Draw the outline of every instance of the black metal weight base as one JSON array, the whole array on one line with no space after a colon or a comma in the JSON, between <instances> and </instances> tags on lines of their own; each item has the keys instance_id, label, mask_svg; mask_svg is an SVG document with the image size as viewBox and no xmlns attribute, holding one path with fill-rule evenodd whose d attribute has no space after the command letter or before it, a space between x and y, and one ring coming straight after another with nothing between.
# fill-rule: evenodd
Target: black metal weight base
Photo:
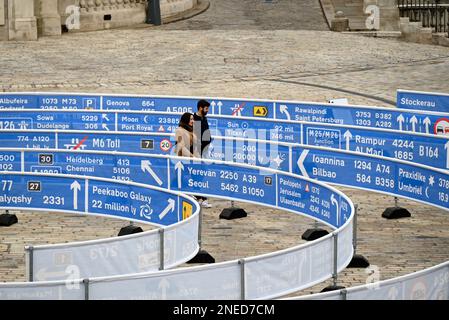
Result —
<instances>
[{"instance_id":1,"label":"black metal weight base","mask_svg":"<svg viewBox=\"0 0 449 320\"><path fill-rule=\"evenodd\" d=\"M215 263L215 259L206 251L201 249L194 258L193 258L187 262L188 264L199 263Z\"/></svg>"},{"instance_id":2,"label":"black metal weight base","mask_svg":"<svg viewBox=\"0 0 449 320\"><path fill-rule=\"evenodd\" d=\"M331 286L326 287L320 291L323 292L327 292L332 291L345 289L345 287L343 286L333 285L329 285Z\"/></svg>"},{"instance_id":3,"label":"black metal weight base","mask_svg":"<svg viewBox=\"0 0 449 320\"><path fill-rule=\"evenodd\" d=\"M5 213L0 215L0 226L10 226L18 222L18 219L16 215L14 214Z\"/></svg>"},{"instance_id":4,"label":"black metal weight base","mask_svg":"<svg viewBox=\"0 0 449 320\"><path fill-rule=\"evenodd\" d=\"M382 217L388 219L397 219L402 218L411 217L411 216L410 212L406 209L401 207L389 207L382 213Z\"/></svg>"},{"instance_id":5,"label":"black metal weight base","mask_svg":"<svg viewBox=\"0 0 449 320\"><path fill-rule=\"evenodd\" d=\"M121 236L143 232L142 228L137 226L132 225L128 225L120 229L118 236Z\"/></svg>"},{"instance_id":6,"label":"black metal weight base","mask_svg":"<svg viewBox=\"0 0 449 320\"><path fill-rule=\"evenodd\" d=\"M370 264L368 260L363 256L359 254L354 254L352 258L352 259L347 267L348 268L367 268Z\"/></svg>"},{"instance_id":7,"label":"black metal weight base","mask_svg":"<svg viewBox=\"0 0 449 320\"><path fill-rule=\"evenodd\" d=\"M230 208L224 208L220 214L219 218L222 219L230 220L235 219L246 217L247 217L247 213L244 209L232 207Z\"/></svg>"},{"instance_id":8,"label":"black metal weight base","mask_svg":"<svg viewBox=\"0 0 449 320\"><path fill-rule=\"evenodd\" d=\"M328 234L329 234L329 232L323 229L319 228L311 228L313 229L308 229L303 233L301 238L304 240L308 241L312 241L322 237Z\"/></svg>"}]
</instances>

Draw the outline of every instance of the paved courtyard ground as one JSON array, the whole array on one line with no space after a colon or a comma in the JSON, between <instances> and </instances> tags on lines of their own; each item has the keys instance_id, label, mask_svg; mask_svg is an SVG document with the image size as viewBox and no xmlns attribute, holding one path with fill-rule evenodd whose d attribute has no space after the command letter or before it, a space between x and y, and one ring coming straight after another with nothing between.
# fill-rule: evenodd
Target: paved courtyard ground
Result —
<instances>
[{"instance_id":1,"label":"paved courtyard ground","mask_svg":"<svg viewBox=\"0 0 449 320\"><path fill-rule=\"evenodd\" d=\"M395 39L370 38L327 31L318 1L236 1L211 0L207 11L190 19L157 27L152 26L65 35L61 37L44 37L35 42L0 42L0 91L51 91L210 96L273 99L287 99L323 102L335 98L347 98L354 104L393 106L397 88L430 91L449 92L449 48L401 42ZM413 213L411 218L388 222L379 216L385 208L394 204L393 197L342 188L359 206L359 251L380 269L380 279L386 279L426 268L449 259L449 217L447 212L410 201L399 201ZM249 214L248 218L230 221L218 219L219 212L230 203L212 199L213 208L205 210L203 241L206 249L220 262L269 252L301 243L301 234L312 225L311 220L280 211L239 203ZM115 236L124 222L98 218L78 217L62 214L32 213L19 212L19 224L0 230L0 281L25 281L25 267L23 245L30 244L55 243ZM366 283L368 275L364 269L347 269L340 275L339 284L349 286ZM327 282L299 293L319 292Z\"/></svg>"}]
</instances>

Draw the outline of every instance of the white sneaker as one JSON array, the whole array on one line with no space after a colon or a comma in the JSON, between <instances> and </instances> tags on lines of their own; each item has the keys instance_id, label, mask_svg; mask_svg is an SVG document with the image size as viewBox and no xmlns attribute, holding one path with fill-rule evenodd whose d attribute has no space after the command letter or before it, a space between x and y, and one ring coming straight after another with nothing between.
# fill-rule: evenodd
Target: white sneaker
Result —
<instances>
[{"instance_id":1,"label":"white sneaker","mask_svg":"<svg viewBox=\"0 0 449 320\"><path fill-rule=\"evenodd\" d=\"M204 208L210 208L212 207L211 203L210 205L207 200L205 200L201 202L201 206Z\"/></svg>"}]
</instances>

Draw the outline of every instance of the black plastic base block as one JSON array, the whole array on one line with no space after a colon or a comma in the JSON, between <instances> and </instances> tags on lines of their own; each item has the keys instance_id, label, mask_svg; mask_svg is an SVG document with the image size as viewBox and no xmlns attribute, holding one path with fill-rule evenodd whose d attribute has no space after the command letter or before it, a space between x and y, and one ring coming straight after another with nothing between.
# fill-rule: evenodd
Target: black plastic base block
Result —
<instances>
[{"instance_id":1,"label":"black plastic base block","mask_svg":"<svg viewBox=\"0 0 449 320\"><path fill-rule=\"evenodd\" d=\"M229 220L236 219L240 218L247 217L247 214L245 210L240 208L224 208L219 217L220 219L224 219Z\"/></svg>"},{"instance_id":2,"label":"black plastic base block","mask_svg":"<svg viewBox=\"0 0 449 320\"><path fill-rule=\"evenodd\" d=\"M118 236L121 236L143 232L142 228L137 226L132 225L128 225L120 229Z\"/></svg>"},{"instance_id":3,"label":"black plastic base block","mask_svg":"<svg viewBox=\"0 0 449 320\"><path fill-rule=\"evenodd\" d=\"M367 268L370 264L368 260L363 256L359 254L355 254L352 259L347 268Z\"/></svg>"},{"instance_id":4,"label":"black plastic base block","mask_svg":"<svg viewBox=\"0 0 449 320\"><path fill-rule=\"evenodd\" d=\"M389 207L382 213L382 217L388 219L397 219L402 218L411 217L411 216L410 212L406 209L401 207Z\"/></svg>"},{"instance_id":5,"label":"black plastic base block","mask_svg":"<svg viewBox=\"0 0 449 320\"><path fill-rule=\"evenodd\" d=\"M314 229L309 229L304 232L302 236L302 239L308 241L312 241L322 237L328 234L329 234L329 232L323 229L319 228L312 228Z\"/></svg>"},{"instance_id":6,"label":"black plastic base block","mask_svg":"<svg viewBox=\"0 0 449 320\"><path fill-rule=\"evenodd\" d=\"M204 250L200 250L195 257L190 260L187 262L188 264L197 263L215 263L215 259L206 251Z\"/></svg>"},{"instance_id":7,"label":"black plastic base block","mask_svg":"<svg viewBox=\"0 0 449 320\"><path fill-rule=\"evenodd\" d=\"M18 219L16 215L14 214L5 213L0 215L0 226L10 226L18 222Z\"/></svg>"},{"instance_id":8,"label":"black plastic base block","mask_svg":"<svg viewBox=\"0 0 449 320\"><path fill-rule=\"evenodd\" d=\"M345 289L345 287L344 286L332 285L330 286L326 287L320 291L323 292L327 292L332 291Z\"/></svg>"}]
</instances>

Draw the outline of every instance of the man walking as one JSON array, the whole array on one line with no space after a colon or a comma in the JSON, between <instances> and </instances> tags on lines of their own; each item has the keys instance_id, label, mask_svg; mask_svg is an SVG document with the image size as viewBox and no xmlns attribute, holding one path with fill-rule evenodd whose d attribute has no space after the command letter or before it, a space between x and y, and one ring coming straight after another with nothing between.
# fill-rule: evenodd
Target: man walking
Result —
<instances>
[{"instance_id":1,"label":"man walking","mask_svg":"<svg viewBox=\"0 0 449 320\"><path fill-rule=\"evenodd\" d=\"M207 117L206 117L209 111L210 103L205 100L199 100L197 104L197 111L194 115L194 133L197 134L198 141L197 145L193 148L197 148L196 152L201 155L201 158L207 157L208 153L208 149L210 144L212 140L208 122ZM202 207L208 208L212 207L208 202L207 197L197 196L196 197L198 200Z\"/></svg>"}]
</instances>

